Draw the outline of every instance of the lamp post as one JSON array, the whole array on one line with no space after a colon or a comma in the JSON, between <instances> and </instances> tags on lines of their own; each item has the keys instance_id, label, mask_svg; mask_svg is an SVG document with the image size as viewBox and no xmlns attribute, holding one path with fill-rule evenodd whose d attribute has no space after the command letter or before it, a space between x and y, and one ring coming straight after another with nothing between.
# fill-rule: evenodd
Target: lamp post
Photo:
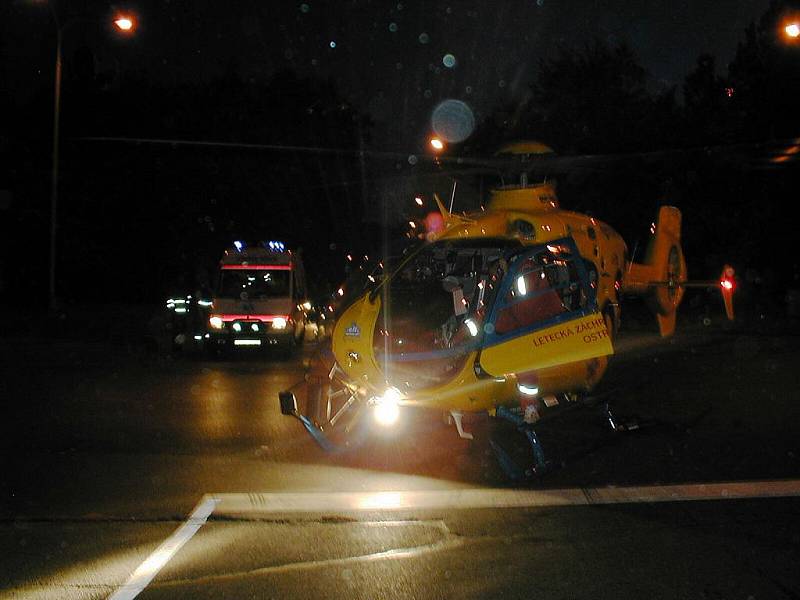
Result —
<instances>
[{"instance_id":1,"label":"lamp post","mask_svg":"<svg viewBox=\"0 0 800 600\"><path fill-rule=\"evenodd\" d=\"M48 281L49 303L50 310L57 309L56 283L56 250L58 227L57 223L58 209L59 154L60 130L60 113L62 78L62 48L64 35L68 28L82 19L72 18L62 24L53 2L47 2L56 26L56 49L54 86L52 165L51 179L49 273ZM130 33L134 30L135 24L133 17L122 15L117 15L114 20L115 27L122 32Z\"/></svg>"}]
</instances>

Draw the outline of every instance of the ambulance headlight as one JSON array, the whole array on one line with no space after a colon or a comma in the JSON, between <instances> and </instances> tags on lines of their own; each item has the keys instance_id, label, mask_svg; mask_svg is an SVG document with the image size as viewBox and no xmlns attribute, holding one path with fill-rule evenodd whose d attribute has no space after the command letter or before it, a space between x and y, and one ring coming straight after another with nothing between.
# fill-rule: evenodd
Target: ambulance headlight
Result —
<instances>
[{"instance_id":1,"label":"ambulance headlight","mask_svg":"<svg viewBox=\"0 0 800 600\"><path fill-rule=\"evenodd\" d=\"M401 399L401 394L397 389L392 387L387 389L383 395L374 398L374 416L377 422L384 426L391 426L398 420L399 414L399 403Z\"/></svg>"},{"instance_id":2,"label":"ambulance headlight","mask_svg":"<svg viewBox=\"0 0 800 600\"><path fill-rule=\"evenodd\" d=\"M222 318L218 316L211 316L209 319L209 326L213 329L219 330L223 328L224 323Z\"/></svg>"},{"instance_id":3,"label":"ambulance headlight","mask_svg":"<svg viewBox=\"0 0 800 600\"><path fill-rule=\"evenodd\" d=\"M287 320L282 317L276 317L272 322L272 329L281 330L287 328Z\"/></svg>"}]
</instances>

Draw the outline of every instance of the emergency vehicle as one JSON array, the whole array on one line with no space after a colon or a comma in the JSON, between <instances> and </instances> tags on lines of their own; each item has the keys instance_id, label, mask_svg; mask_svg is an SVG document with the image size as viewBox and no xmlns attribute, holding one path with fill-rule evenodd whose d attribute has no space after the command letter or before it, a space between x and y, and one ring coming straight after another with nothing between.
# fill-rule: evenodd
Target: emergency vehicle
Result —
<instances>
[{"instance_id":1,"label":"emergency vehicle","mask_svg":"<svg viewBox=\"0 0 800 600\"><path fill-rule=\"evenodd\" d=\"M230 249L226 250L220 261L218 278L207 320L208 332L205 342L209 350L223 350L236 347L274 347L290 352L304 340L308 309L312 306L308 301L305 274L300 256L290 250L280 241L263 242L251 247L237 240Z\"/></svg>"}]
</instances>

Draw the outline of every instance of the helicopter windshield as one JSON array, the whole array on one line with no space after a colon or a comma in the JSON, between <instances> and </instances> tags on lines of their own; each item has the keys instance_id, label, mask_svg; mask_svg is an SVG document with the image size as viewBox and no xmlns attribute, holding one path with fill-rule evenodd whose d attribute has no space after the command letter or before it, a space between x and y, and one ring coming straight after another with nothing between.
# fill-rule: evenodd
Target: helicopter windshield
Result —
<instances>
[{"instance_id":1,"label":"helicopter windshield","mask_svg":"<svg viewBox=\"0 0 800 600\"><path fill-rule=\"evenodd\" d=\"M383 290L384 309L378 321L373 340L374 351L382 365L387 379L400 389L418 389L440 384L460 369L471 352L477 349L484 322L507 268L506 256L520 245L515 241L488 239L484 240L445 240L427 246L401 267Z\"/></svg>"}]
</instances>

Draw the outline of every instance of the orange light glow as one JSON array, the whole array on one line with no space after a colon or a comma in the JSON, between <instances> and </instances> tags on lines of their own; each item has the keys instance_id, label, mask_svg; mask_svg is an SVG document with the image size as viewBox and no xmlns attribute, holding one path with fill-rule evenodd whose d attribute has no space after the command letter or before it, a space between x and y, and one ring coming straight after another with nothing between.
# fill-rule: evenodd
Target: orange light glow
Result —
<instances>
[{"instance_id":1,"label":"orange light glow","mask_svg":"<svg viewBox=\"0 0 800 600\"><path fill-rule=\"evenodd\" d=\"M800 37L800 24L796 23L792 23L785 26L785 34L791 38L796 38Z\"/></svg>"},{"instance_id":2,"label":"orange light glow","mask_svg":"<svg viewBox=\"0 0 800 600\"><path fill-rule=\"evenodd\" d=\"M122 31L128 32L132 31L134 27L134 23L132 18L125 16L120 16L114 20L114 23L117 28Z\"/></svg>"},{"instance_id":3,"label":"orange light glow","mask_svg":"<svg viewBox=\"0 0 800 600\"><path fill-rule=\"evenodd\" d=\"M774 163L782 163L787 162L793 158L800 152L800 145L795 144L786 149L782 154L773 158L772 161Z\"/></svg>"},{"instance_id":4,"label":"orange light glow","mask_svg":"<svg viewBox=\"0 0 800 600\"><path fill-rule=\"evenodd\" d=\"M444 143L438 138L433 138L430 140L430 144L434 150L439 151L443 150L444 148Z\"/></svg>"},{"instance_id":5,"label":"orange light glow","mask_svg":"<svg viewBox=\"0 0 800 600\"><path fill-rule=\"evenodd\" d=\"M733 288L733 282L729 280L725 279L720 281L720 285L726 290L732 290Z\"/></svg>"}]
</instances>

